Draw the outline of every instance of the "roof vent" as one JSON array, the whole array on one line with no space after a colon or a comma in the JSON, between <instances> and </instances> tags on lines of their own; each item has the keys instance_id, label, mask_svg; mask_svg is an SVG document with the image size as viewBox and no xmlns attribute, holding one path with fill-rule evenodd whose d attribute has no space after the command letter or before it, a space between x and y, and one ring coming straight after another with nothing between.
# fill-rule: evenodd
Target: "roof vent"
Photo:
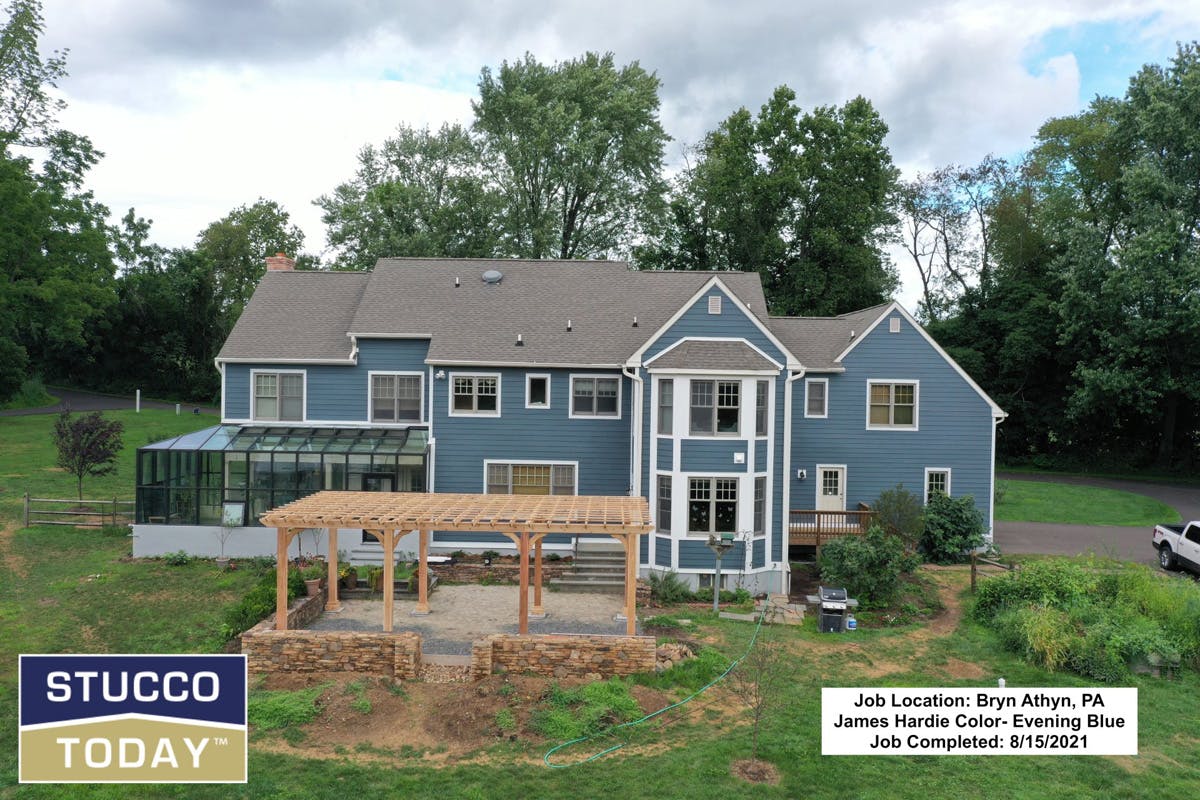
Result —
<instances>
[{"instance_id":1,"label":"roof vent","mask_svg":"<svg viewBox=\"0 0 1200 800\"><path fill-rule=\"evenodd\" d=\"M634 328L638 327L638 320L636 314L633 318L632 325Z\"/></svg>"},{"instance_id":2,"label":"roof vent","mask_svg":"<svg viewBox=\"0 0 1200 800\"><path fill-rule=\"evenodd\" d=\"M567 322L566 331L571 332L573 328L572 321L573 320L568 319Z\"/></svg>"},{"instance_id":3,"label":"roof vent","mask_svg":"<svg viewBox=\"0 0 1200 800\"><path fill-rule=\"evenodd\" d=\"M459 277L455 277L454 281L454 285L457 289L458 288L460 287L460 279Z\"/></svg>"},{"instance_id":4,"label":"roof vent","mask_svg":"<svg viewBox=\"0 0 1200 800\"><path fill-rule=\"evenodd\" d=\"M849 335L849 339L852 340L854 339L856 335L856 331L852 330L851 330Z\"/></svg>"},{"instance_id":5,"label":"roof vent","mask_svg":"<svg viewBox=\"0 0 1200 800\"><path fill-rule=\"evenodd\" d=\"M482 275L483 282L487 284L499 284L503 278L503 274L498 270L486 270Z\"/></svg>"},{"instance_id":6,"label":"roof vent","mask_svg":"<svg viewBox=\"0 0 1200 800\"><path fill-rule=\"evenodd\" d=\"M515 346L524 346L523 338L522 334L518 333L516 339Z\"/></svg>"}]
</instances>

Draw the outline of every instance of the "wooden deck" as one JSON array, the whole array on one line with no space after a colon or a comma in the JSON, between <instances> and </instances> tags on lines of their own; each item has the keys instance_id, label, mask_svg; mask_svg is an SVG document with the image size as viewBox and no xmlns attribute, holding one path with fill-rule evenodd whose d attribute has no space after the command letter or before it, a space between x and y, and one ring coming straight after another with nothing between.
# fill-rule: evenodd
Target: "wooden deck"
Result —
<instances>
[{"instance_id":1,"label":"wooden deck","mask_svg":"<svg viewBox=\"0 0 1200 800\"><path fill-rule=\"evenodd\" d=\"M823 543L833 538L850 535L863 535L876 516L876 512L863 508L851 511L825 511L794 509L789 511L789 544L795 546L814 546L819 549Z\"/></svg>"}]
</instances>

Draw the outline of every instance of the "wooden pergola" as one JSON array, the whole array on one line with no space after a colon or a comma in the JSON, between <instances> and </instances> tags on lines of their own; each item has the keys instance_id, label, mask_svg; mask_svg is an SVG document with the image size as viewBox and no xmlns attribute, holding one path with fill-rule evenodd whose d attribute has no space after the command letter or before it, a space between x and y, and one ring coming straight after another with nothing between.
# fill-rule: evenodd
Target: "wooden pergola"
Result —
<instances>
[{"instance_id":1,"label":"wooden pergola","mask_svg":"<svg viewBox=\"0 0 1200 800\"><path fill-rule=\"evenodd\" d=\"M428 598L428 549L432 531L501 533L516 543L520 558L519 632L527 635L529 615L542 615L542 539L549 534L611 536L623 545L625 553L625 610L628 635L636 634L636 585L639 535L652 530L646 498L617 496L555 496L321 491L267 512L260 519L265 526L277 528L277 597L276 630L287 630L287 592L288 548L293 537L305 529L326 529L329 545L327 611L341 609L337 594L337 534L339 528L360 528L381 541L384 555L383 631L393 631L395 545L404 534L416 530L419 535L418 601L414 615L430 614ZM529 574L531 547L534 561L534 608L529 609Z\"/></svg>"}]
</instances>

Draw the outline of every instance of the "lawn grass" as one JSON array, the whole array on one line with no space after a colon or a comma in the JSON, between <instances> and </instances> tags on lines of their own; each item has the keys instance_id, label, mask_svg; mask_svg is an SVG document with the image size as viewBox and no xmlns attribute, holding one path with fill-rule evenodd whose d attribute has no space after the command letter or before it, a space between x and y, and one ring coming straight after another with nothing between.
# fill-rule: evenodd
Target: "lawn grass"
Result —
<instances>
[{"instance_id":1,"label":"lawn grass","mask_svg":"<svg viewBox=\"0 0 1200 800\"><path fill-rule=\"evenodd\" d=\"M30 378L23 381L16 394L7 401L0 404L0 410L13 410L45 407L57 403L58 398L49 393L39 378Z\"/></svg>"},{"instance_id":2,"label":"lawn grass","mask_svg":"<svg viewBox=\"0 0 1200 800\"><path fill-rule=\"evenodd\" d=\"M1174 509L1152 498L1135 493L1102 488L1068 484L1021 480L1004 480L998 484L998 493L1003 498L994 506L997 520L1095 525L1139 527L1179 521L1181 517Z\"/></svg>"},{"instance_id":3,"label":"lawn grass","mask_svg":"<svg viewBox=\"0 0 1200 800\"><path fill-rule=\"evenodd\" d=\"M1001 464L997 463L996 472L1036 476L1044 476L1049 479L1057 477L1073 477L1100 478L1138 482L1200 486L1200 475L1192 471L1169 471L1152 468L1147 468L1131 471L1064 469L1050 469L1024 465Z\"/></svg>"},{"instance_id":4,"label":"lawn grass","mask_svg":"<svg viewBox=\"0 0 1200 800\"><path fill-rule=\"evenodd\" d=\"M56 414L13 417L0 417L0 519L15 520L20 513L23 493L28 492L35 497L70 498L76 496L75 478L55 466L56 455L52 435ZM124 425L123 446L115 474L85 479L83 488L85 499L132 499L134 495L136 449L143 445L216 424L220 419L213 414L176 415L171 410L143 409L140 414L132 410L102 412L106 418L120 420Z\"/></svg>"}]
</instances>

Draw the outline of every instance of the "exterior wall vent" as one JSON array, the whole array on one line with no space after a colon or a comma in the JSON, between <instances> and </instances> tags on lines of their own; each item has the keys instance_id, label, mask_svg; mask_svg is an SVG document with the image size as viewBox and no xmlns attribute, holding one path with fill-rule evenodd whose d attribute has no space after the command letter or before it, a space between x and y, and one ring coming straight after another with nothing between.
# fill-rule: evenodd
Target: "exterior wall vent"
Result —
<instances>
[{"instance_id":1,"label":"exterior wall vent","mask_svg":"<svg viewBox=\"0 0 1200 800\"><path fill-rule=\"evenodd\" d=\"M899 333L901 329L900 319L897 317L893 317L889 319L889 333Z\"/></svg>"},{"instance_id":2,"label":"exterior wall vent","mask_svg":"<svg viewBox=\"0 0 1200 800\"><path fill-rule=\"evenodd\" d=\"M482 275L483 282L487 284L499 284L503 278L503 274L498 270L487 270Z\"/></svg>"},{"instance_id":3,"label":"exterior wall vent","mask_svg":"<svg viewBox=\"0 0 1200 800\"><path fill-rule=\"evenodd\" d=\"M710 295L708 298L708 314L717 315L721 314L722 299L720 295Z\"/></svg>"}]
</instances>

